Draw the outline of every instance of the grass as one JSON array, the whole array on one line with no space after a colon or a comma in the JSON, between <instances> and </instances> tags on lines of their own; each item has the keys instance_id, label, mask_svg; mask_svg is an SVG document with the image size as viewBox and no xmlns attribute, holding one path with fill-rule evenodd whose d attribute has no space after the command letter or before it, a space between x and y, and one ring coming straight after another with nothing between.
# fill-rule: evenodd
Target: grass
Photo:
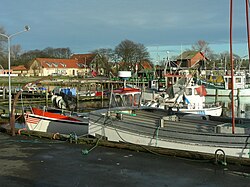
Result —
<instances>
[{"instance_id":1,"label":"grass","mask_svg":"<svg viewBox=\"0 0 250 187\"><path fill-rule=\"evenodd\" d=\"M27 84L25 83L30 83L40 79L44 77L25 77L19 76L17 77L11 77L11 85L16 86L21 86ZM7 77L1 77L0 80L0 86L8 86L9 78ZM65 78L60 76L60 78L61 79L65 79ZM55 78L59 78L59 77L53 77L53 79ZM49 76L48 79L46 80L49 80Z\"/></svg>"},{"instance_id":2,"label":"grass","mask_svg":"<svg viewBox=\"0 0 250 187\"><path fill-rule=\"evenodd\" d=\"M11 77L11 83L16 85L20 84L24 84L30 82L32 82L40 78L38 77ZM9 81L8 77L1 77L0 81L0 85L6 86L8 85L8 81Z\"/></svg>"}]
</instances>

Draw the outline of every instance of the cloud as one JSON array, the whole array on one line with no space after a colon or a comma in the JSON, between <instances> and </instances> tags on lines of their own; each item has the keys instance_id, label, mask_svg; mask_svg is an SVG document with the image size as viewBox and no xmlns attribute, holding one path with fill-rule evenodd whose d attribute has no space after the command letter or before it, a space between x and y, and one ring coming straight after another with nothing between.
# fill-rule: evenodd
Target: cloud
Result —
<instances>
[{"instance_id":1,"label":"cloud","mask_svg":"<svg viewBox=\"0 0 250 187\"><path fill-rule=\"evenodd\" d=\"M229 0L210 1L204 0L153 0L73 0L69 1L63 0L45 0L41 1L27 0L2 0L3 6L0 7L0 23L8 33L13 33L21 29L25 25L30 24L31 30L27 36L18 37L15 41L21 41L22 45L29 46L29 49L35 48L56 47L69 47L74 50L84 49L88 50L104 46L112 46L116 45L123 40L128 39L147 45L159 44L160 45L167 45L192 44L201 39L207 40L210 43L219 43L228 41L229 35ZM244 3L240 1L234 1L234 40L246 42L245 13Z\"/></svg>"}]
</instances>

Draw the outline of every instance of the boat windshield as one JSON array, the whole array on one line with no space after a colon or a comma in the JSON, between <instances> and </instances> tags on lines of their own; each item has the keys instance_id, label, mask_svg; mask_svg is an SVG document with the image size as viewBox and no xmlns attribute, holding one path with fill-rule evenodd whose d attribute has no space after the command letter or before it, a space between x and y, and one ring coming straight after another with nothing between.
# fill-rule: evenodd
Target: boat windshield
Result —
<instances>
[{"instance_id":1,"label":"boat windshield","mask_svg":"<svg viewBox=\"0 0 250 187\"><path fill-rule=\"evenodd\" d=\"M140 102L140 93L135 93L137 94L129 94L119 95L115 95L115 96L112 100L112 104L110 105L119 107L126 106L138 106Z\"/></svg>"},{"instance_id":2,"label":"boat windshield","mask_svg":"<svg viewBox=\"0 0 250 187\"><path fill-rule=\"evenodd\" d=\"M133 94L123 95L124 106L138 106L139 104L140 96L139 92L138 94Z\"/></svg>"}]
</instances>

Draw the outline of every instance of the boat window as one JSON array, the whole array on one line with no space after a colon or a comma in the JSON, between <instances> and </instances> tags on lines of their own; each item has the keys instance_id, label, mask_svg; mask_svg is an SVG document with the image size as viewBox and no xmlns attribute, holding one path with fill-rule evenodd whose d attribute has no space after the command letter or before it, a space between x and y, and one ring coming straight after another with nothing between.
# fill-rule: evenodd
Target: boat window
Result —
<instances>
[{"instance_id":1,"label":"boat window","mask_svg":"<svg viewBox=\"0 0 250 187\"><path fill-rule=\"evenodd\" d=\"M123 95L124 105L127 106L132 106L133 102L133 95L129 94L131 95Z\"/></svg>"},{"instance_id":2,"label":"boat window","mask_svg":"<svg viewBox=\"0 0 250 187\"><path fill-rule=\"evenodd\" d=\"M194 89L194 95L199 95L196 89Z\"/></svg>"},{"instance_id":3,"label":"boat window","mask_svg":"<svg viewBox=\"0 0 250 187\"><path fill-rule=\"evenodd\" d=\"M122 100L120 96L118 95L116 95L115 98L115 102L116 106L123 106Z\"/></svg>"},{"instance_id":4,"label":"boat window","mask_svg":"<svg viewBox=\"0 0 250 187\"><path fill-rule=\"evenodd\" d=\"M241 78L236 78L236 83L241 83Z\"/></svg>"},{"instance_id":5,"label":"boat window","mask_svg":"<svg viewBox=\"0 0 250 187\"><path fill-rule=\"evenodd\" d=\"M134 97L134 106L138 106L140 101L140 94L135 94Z\"/></svg>"},{"instance_id":6,"label":"boat window","mask_svg":"<svg viewBox=\"0 0 250 187\"><path fill-rule=\"evenodd\" d=\"M186 88L185 90L185 94L188 95L192 95L192 89L190 88Z\"/></svg>"}]
</instances>

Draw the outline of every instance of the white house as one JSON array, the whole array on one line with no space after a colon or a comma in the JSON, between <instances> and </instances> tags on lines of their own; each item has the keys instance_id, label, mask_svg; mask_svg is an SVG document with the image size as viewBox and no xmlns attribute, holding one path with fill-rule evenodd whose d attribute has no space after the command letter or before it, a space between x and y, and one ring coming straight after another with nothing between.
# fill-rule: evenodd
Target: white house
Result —
<instances>
[{"instance_id":1,"label":"white house","mask_svg":"<svg viewBox=\"0 0 250 187\"><path fill-rule=\"evenodd\" d=\"M78 60L74 59L63 59L43 58L36 58L31 64L29 70L28 69L28 74L31 76L40 76L59 75L75 76L79 75L82 71L85 71L85 67L86 68L84 63L80 63Z\"/></svg>"}]
</instances>

